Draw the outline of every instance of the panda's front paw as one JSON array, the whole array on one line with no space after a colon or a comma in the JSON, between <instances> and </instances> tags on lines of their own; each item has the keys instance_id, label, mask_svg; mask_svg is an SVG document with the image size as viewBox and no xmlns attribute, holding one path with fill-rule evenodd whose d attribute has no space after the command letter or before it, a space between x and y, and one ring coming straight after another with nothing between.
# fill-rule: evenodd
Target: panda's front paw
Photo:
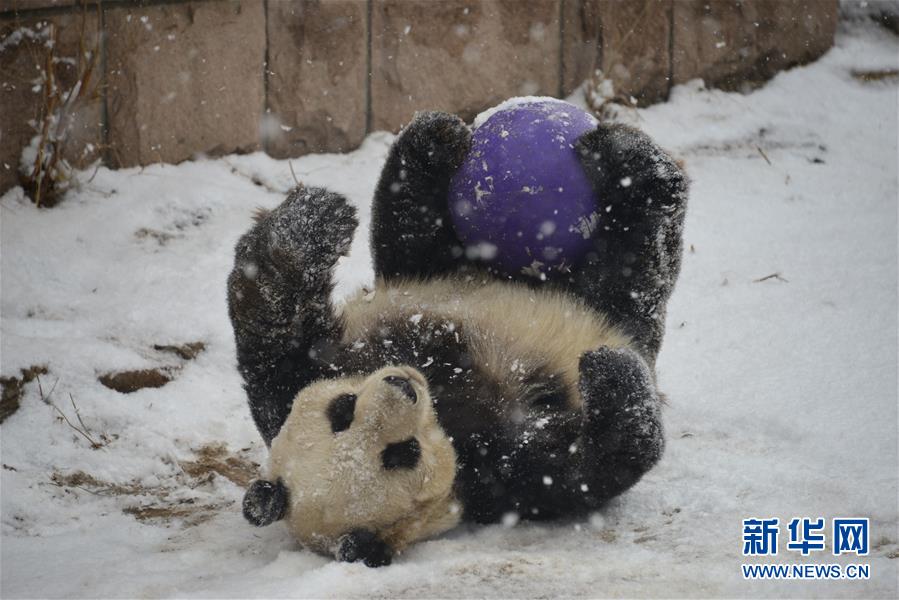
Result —
<instances>
[{"instance_id":1,"label":"panda's front paw","mask_svg":"<svg viewBox=\"0 0 899 600\"><path fill-rule=\"evenodd\" d=\"M441 168L453 172L461 165L471 146L471 131L458 116L442 112L419 112L401 134L401 141L404 145L403 158L414 161L425 168Z\"/></svg>"},{"instance_id":2,"label":"panda's front paw","mask_svg":"<svg viewBox=\"0 0 899 600\"><path fill-rule=\"evenodd\" d=\"M263 217L259 225L265 228L265 241L269 256L275 266L288 271L300 269L306 272L313 272L332 267L338 257L348 253L358 221L355 208L347 203L343 196L321 188L297 186L278 208Z\"/></svg>"},{"instance_id":3,"label":"panda's front paw","mask_svg":"<svg viewBox=\"0 0 899 600\"><path fill-rule=\"evenodd\" d=\"M356 562L361 561L367 566L373 568L391 565L393 555L392 549L373 532L363 529L356 529L342 536L339 541L336 555L337 559L343 562Z\"/></svg>"}]
</instances>

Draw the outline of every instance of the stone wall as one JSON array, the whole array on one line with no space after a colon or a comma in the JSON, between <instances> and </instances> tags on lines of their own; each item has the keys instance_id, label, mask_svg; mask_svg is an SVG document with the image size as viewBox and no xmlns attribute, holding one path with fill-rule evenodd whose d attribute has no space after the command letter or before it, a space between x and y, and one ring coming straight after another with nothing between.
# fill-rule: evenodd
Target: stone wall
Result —
<instances>
[{"instance_id":1,"label":"stone wall","mask_svg":"<svg viewBox=\"0 0 899 600\"><path fill-rule=\"evenodd\" d=\"M372 130L398 130L419 109L441 109L469 118L507 97L518 95L566 96L599 68L611 79L618 93L643 105L665 100L671 86L700 76L709 84L733 89L771 77L777 71L815 59L831 46L838 16L837 0L199 0L99 1L53 0L0 0L0 193L16 183L20 153L35 133L33 124L41 115L40 77L47 64L46 25L57 27L53 68L63 85L72 85L73 66L90 51L98 53L94 90L78 108L66 157L78 166L100 158L117 167L181 161L195 156L264 150L276 157L351 150Z\"/></svg>"}]
</instances>

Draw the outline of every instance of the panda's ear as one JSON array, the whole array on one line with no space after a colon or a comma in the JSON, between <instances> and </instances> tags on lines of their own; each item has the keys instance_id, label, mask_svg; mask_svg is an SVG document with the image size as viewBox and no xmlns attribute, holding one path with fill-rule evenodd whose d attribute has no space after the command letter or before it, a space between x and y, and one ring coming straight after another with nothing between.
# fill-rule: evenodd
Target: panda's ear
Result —
<instances>
[{"instance_id":1,"label":"panda's ear","mask_svg":"<svg viewBox=\"0 0 899 600\"><path fill-rule=\"evenodd\" d=\"M289 496L288 491L279 478L276 482L261 480L253 481L247 490L243 500L243 514L246 520L257 527L268 525L284 517L287 509Z\"/></svg>"}]
</instances>

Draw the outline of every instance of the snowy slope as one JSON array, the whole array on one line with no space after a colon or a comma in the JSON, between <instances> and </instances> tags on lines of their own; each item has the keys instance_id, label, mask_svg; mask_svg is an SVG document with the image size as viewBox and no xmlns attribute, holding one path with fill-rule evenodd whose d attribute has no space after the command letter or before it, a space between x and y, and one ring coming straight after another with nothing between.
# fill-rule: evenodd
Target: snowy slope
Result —
<instances>
[{"instance_id":1,"label":"snowy slope","mask_svg":"<svg viewBox=\"0 0 899 600\"><path fill-rule=\"evenodd\" d=\"M2 376L18 376L23 368L45 364L50 371L26 386L21 408L2 424L2 597L327 597L788 596L897 597L897 496L897 77L865 82L851 72L899 68L898 39L874 28L841 32L836 47L816 64L783 73L749 96L706 90L693 83L675 89L670 102L626 115L684 161L693 181L685 238L688 250L669 312L668 333L658 366L661 386L667 395L668 454L639 485L587 522L462 528L409 549L390 567L377 570L337 563L296 548L281 525L255 530L239 516L240 486L266 454L249 416L235 366L233 339L226 313L224 284L235 243L257 206L274 207L294 183L287 163L259 154L82 175L83 185L54 210L36 211L16 189L2 198ZM873 520L870 581L749 583L741 577L741 519L754 516L805 517L866 516ZM339 265L339 297L371 279L367 239L370 197L392 136L374 133L352 154L309 156L292 162L299 180L343 192L359 209L361 225L349 257ZM123 395L97 383L100 373L166 367L175 379L163 387ZM787 553L783 538L777 562L850 563L859 559ZM199 342L206 347L193 361L153 346ZM101 447L94 449L77 427Z\"/></svg>"}]
</instances>

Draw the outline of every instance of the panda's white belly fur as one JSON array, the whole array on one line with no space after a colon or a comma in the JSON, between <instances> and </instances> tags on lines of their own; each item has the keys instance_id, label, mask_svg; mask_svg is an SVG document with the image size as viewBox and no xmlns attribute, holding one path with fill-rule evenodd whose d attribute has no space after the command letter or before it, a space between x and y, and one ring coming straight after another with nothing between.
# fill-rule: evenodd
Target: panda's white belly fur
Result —
<instances>
[{"instance_id":1,"label":"panda's white belly fur","mask_svg":"<svg viewBox=\"0 0 899 600\"><path fill-rule=\"evenodd\" d=\"M343 309L345 324L344 342L362 338L373 327L388 320L407 319L413 324L423 316L445 318L448 327L459 326L472 350L473 357L483 369L512 389L522 381L519 374L528 372L535 365L545 365L561 376L571 399L580 399L577 389L579 359L584 352L603 346L626 347L631 340L604 317L575 298L560 292L530 288L524 285L487 278L461 276L423 281L378 281L374 290L362 290L349 299Z\"/></svg>"}]
</instances>

